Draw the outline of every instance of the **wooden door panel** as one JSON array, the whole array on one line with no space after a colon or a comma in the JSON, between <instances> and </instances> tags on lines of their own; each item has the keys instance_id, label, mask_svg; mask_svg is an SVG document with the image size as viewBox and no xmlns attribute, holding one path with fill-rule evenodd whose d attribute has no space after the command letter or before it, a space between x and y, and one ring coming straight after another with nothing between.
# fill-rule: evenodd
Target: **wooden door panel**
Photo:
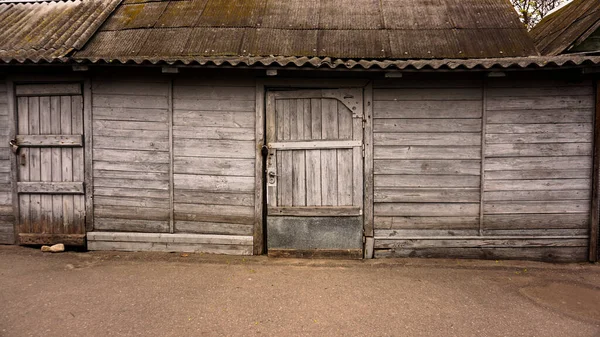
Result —
<instances>
[{"instance_id":1,"label":"wooden door panel","mask_svg":"<svg viewBox=\"0 0 600 337\"><path fill-rule=\"evenodd\" d=\"M41 95L34 95L29 86L17 87L17 92L24 95L17 98L17 133L16 142L19 147L17 158L18 171L17 190L19 202L19 240L21 244L51 244L61 242L69 244L83 244L85 231L84 161L83 138L83 97L72 90L62 96L54 89L46 95L42 85L34 87ZM64 88L71 89L76 85L65 85Z\"/></svg>"}]
</instances>

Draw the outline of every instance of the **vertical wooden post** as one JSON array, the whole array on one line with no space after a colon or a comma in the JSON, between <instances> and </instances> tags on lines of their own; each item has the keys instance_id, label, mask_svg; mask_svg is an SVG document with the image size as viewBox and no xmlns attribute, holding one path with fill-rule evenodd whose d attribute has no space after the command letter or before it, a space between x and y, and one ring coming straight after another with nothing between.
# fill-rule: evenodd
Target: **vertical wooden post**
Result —
<instances>
[{"instance_id":1,"label":"vertical wooden post","mask_svg":"<svg viewBox=\"0 0 600 337\"><path fill-rule=\"evenodd\" d=\"M600 206L599 200L600 188L600 117L600 80L595 83L596 102L595 111L594 126L593 175L592 179L593 183L592 190L592 206L590 224L589 262L594 262L598 261L598 246Z\"/></svg>"},{"instance_id":2,"label":"vertical wooden post","mask_svg":"<svg viewBox=\"0 0 600 337\"><path fill-rule=\"evenodd\" d=\"M482 82L482 107L481 148L480 171L480 202L479 235L482 236L484 235L484 196L485 174L485 159L486 139L487 111L487 80L485 77Z\"/></svg>"},{"instance_id":3,"label":"vertical wooden post","mask_svg":"<svg viewBox=\"0 0 600 337\"><path fill-rule=\"evenodd\" d=\"M173 139L173 80L171 77L168 81L168 116L167 116L169 144L169 229L171 234L175 232L174 221L174 162Z\"/></svg>"},{"instance_id":4,"label":"vertical wooden post","mask_svg":"<svg viewBox=\"0 0 600 337\"><path fill-rule=\"evenodd\" d=\"M18 235L19 219L19 203L17 189L18 170L17 163L17 156L11 152L9 152L10 159L12 200L14 218L13 223L14 227L13 236L13 244ZM15 100L16 99L14 82L11 80L7 80L8 111L9 127L8 125L9 133L9 140L15 139L17 130L17 106Z\"/></svg>"},{"instance_id":5,"label":"vertical wooden post","mask_svg":"<svg viewBox=\"0 0 600 337\"><path fill-rule=\"evenodd\" d=\"M264 84L261 80L257 80L256 86L255 105L255 154L255 206L254 219L253 242L253 255L260 255L264 253L263 212L263 166L262 147L264 143L265 115L264 108L265 96L265 89Z\"/></svg>"},{"instance_id":6,"label":"vertical wooden post","mask_svg":"<svg viewBox=\"0 0 600 337\"><path fill-rule=\"evenodd\" d=\"M364 227L365 245L364 258L373 258L374 228L374 178L373 169L374 165L373 148L373 85L370 81L364 89L364 117L365 121L364 126L364 136L363 140L365 149L364 160L364 220Z\"/></svg>"},{"instance_id":7,"label":"vertical wooden post","mask_svg":"<svg viewBox=\"0 0 600 337\"><path fill-rule=\"evenodd\" d=\"M90 78L86 78L83 83L84 87L83 94L83 98L84 142L84 168L85 190L86 228L86 232L91 232L94 228L94 213L93 190L93 127L92 90L92 81Z\"/></svg>"}]
</instances>

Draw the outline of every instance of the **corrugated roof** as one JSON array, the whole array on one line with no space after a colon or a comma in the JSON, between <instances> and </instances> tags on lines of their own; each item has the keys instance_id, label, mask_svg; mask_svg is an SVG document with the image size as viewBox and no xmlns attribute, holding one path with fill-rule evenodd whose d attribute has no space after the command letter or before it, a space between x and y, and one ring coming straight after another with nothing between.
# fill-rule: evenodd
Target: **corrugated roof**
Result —
<instances>
[{"instance_id":1,"label":"corrugated roof","mask_svg":"<svg viewBox=\"0 0 600 337\"><path fill-rule=\"evenodd\" d=\"M47 61L66 56L73 50L80 50L84 45L117 6L121 0L74 0L69 1L0 2L0 60L7 62L14 60Z\"/></svg>"},{"instance_id":2,"label":"corrugated roof","mask_svg":"<svg viewBox=\"0 0 600 337\"><path fill-rule=\"evenodd\" d=\"M600 0L574 0L569 4L544 18L541 22L532 29L531 34L538 48L542 55L558 55L567 52L573 46L581 42L600 27Z\"/></svg>"},{"instance_id":3,"label":"corrugated roof","mask_svg":"<svg viewBox=\"0 0 600 337\"><path fill-rule=\"evenodd\" d=\"M75 53L75 59L130 60L179 60L184 61L228 57L277 57L349 59L421 59L513 57L538 55L534 45L509 2L505 0L253 0L172 0L156 1L124 0L82 51Z\"/></svg>"}]
</instances>

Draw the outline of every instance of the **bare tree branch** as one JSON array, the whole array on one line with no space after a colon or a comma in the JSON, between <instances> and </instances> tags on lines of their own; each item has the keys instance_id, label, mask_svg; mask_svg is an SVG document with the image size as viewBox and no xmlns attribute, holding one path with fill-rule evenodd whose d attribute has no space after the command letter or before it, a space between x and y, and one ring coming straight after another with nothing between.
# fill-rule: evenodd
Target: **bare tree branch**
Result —
<instances>
[{"instance_id":1,"label":"bare tree branch","mask_svg":"<svg viewBox=\"0 0 600 337\"><path fill-rule=\"evenodd\" d=\"M532 28L550 12L550 11L566 2L568 0L510 0L513 5L520 16L522 22L524 23L528 30Z\"/></svg>"}]
</instances>

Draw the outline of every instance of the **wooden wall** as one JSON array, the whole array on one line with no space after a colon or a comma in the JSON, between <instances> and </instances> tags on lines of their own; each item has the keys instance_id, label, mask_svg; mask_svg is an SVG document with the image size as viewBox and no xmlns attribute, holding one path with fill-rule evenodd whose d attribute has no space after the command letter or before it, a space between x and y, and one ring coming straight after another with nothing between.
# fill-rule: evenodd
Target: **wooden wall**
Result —
<instances>
[{"instance_id":1,"label":"wooden wall","mask_svg":"<svg viewBox=\"0 0 600 337\"><path fill-rule=\"evenodd\" d=\"M8 100L6 82L0 76L0 244L10 244L14 243L14 229L13 224L14 220L12 204L11 179L10 168L10 150L8 146L9 136Z\"/></svg>"},{"instance_id":2,"label":"wooden wall","mask_svg":"<svg viewBox=\"0 0 600 337\"><path fill-rule=\"evenodd\" d=\"M376 82L374 92L374 168L375 256L405 256L515 258L559 260L584 260L586 256L590 213L592 129L594 99L592 83L570 83L558 81L532 81L508 79L412 81L404 80ZM482 147L482 129L485 142Z\"/></svg>"}]
</instances>

